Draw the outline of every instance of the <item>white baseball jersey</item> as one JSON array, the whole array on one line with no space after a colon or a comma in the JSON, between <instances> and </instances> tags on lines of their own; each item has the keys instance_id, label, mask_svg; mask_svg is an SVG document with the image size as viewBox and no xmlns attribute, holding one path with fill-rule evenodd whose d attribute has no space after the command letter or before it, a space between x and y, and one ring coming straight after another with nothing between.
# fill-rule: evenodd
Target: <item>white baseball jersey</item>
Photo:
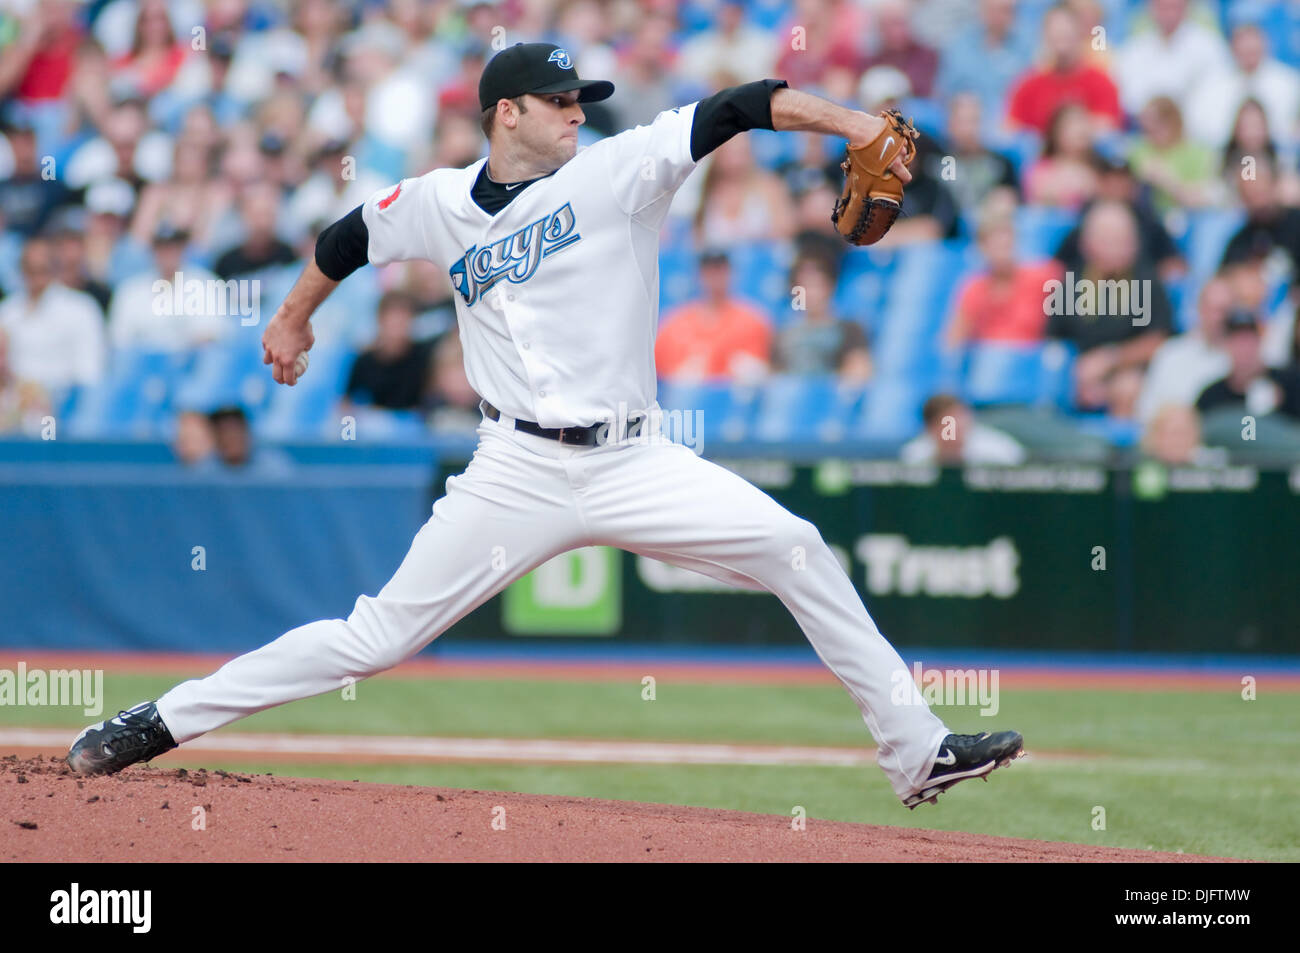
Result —
<instances>
[{"instance_id":1,"label":"white baseball jersey","mask_svg":"<svg viewBox=\"0 0 1300 953\"><path fill-rule=\"evenodd\" d=\"M517 186L524 192L494 216L480 207L470 195L486 158L463 169L438 169L372 195L361 212L369 233L368 261L376 265L411 259L428 259L450 270L468 379L475 391L506 414L550 427L582 426L616 418L620 405L633 412L653 407L657 391L653 352L658 317L658 235L675 191L696 166L689 146L696 103L663 112L653 121L583 148L552 175Z\"/></svg>"}]
</instances>

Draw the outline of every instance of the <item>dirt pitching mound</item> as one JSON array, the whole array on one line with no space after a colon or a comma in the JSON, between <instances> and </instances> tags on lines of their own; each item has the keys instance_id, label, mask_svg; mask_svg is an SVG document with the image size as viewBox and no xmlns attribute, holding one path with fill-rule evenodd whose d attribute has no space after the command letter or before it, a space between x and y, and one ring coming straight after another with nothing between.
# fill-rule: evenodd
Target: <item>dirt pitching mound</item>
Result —
<instances>
[{"instance_id":1,"label":"dirt pitching mound","mask_svg":"<svg viewBox=\"0 0 1300 953\"><path fill-rule=\"evenodd\" d=\"M54 756L21 759L12 755L0 760L0 862L241 861L972 861L1188 861L1212 859L1184 855L814 820L802 831L791 830L791 817L596 799L401 786L136 767L114 777L79 778Z\"/></svg>"}]
</instances>

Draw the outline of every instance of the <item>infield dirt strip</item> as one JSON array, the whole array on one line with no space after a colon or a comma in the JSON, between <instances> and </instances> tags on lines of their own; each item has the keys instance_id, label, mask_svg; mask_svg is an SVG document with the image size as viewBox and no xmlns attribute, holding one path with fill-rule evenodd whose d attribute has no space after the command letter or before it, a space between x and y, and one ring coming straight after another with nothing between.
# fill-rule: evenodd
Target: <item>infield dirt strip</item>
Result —
<instances>
[{"instance_id":1,"label":"infield dirt strip","mask_svg":"<svg viewBox=\"0 0 1300 953\"><path fill-rule=\"evenodd\" d=\"M115 777L79 778L58 757L7 758L0 760L0 860L61 862L144 861L888 861L1195 861L1215 858L808 819L805 831L792 830L790 817L662 805L555 796L460 790L135 767Z\"/></svg>"}]
</instances>

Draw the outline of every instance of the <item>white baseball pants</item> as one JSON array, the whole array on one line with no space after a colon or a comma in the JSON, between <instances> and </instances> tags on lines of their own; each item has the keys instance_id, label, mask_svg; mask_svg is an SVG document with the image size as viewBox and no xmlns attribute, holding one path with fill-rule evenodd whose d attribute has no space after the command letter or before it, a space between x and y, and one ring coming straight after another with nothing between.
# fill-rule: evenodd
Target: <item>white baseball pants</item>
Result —
<instances>
[{"instance_id":1,"label":"white baseball pants","mask_svg":"<svg viewBox=\"0 0 1300 953\"><path fill-rule=\"evenodd\" d=\"M609 545L694 570L736 585L773 592L793 615L821 659L848 689L878 746L877 760L900 799L917 791L928 775L947 729L915 692L899 693L899 678L912 679L903 661L878 630L844 571L814 525L792 514L741 477L696 455L691 449L647 434L647 438L583 449L515 431L509 418L479 425L480 442L466 472L452 478L392 579L374 596L359 596L349 618L317 621L295 628L263 647L231 660L212 675L175 686L156 703L175 740L182 743L237 719L286 702L341 689L348 677L359 679L381 672L412 656L480 604L552 556L587 545Z\"/></svg>"}]
</instances>

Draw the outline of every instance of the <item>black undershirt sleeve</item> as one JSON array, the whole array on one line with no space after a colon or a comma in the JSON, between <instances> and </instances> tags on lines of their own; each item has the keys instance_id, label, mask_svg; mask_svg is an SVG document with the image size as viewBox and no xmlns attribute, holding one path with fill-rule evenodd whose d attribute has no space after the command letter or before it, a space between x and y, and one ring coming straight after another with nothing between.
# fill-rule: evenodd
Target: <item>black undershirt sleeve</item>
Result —
<instances>
[{"instance_id":1,"label":"black undershirt sleeve","mask_svg":"<svg viewBox=\"0 0 1300 953\"><path fill-rule=\"evenodd\" d=\"M315 263L330 280L341 281L353 272L368 263L368 230L362 215L362 206L359 206L325 229L318 237L315 249Z\"/></svg>"},{"instance_id":2,"label":"black undershirt sleeve","mask_svg":"<svg viewBox=\"0 0 1300 953\"><path fill-rule=\"evenodd\" d=\"M692 126L690 146L693 160L698 161L737 134L752 129L773 129L771 113L771 96L776 89L789 87L787 81L776 79L766 79L724 89L702 100L697 104Z\"/></svg>"}]
</instances>

